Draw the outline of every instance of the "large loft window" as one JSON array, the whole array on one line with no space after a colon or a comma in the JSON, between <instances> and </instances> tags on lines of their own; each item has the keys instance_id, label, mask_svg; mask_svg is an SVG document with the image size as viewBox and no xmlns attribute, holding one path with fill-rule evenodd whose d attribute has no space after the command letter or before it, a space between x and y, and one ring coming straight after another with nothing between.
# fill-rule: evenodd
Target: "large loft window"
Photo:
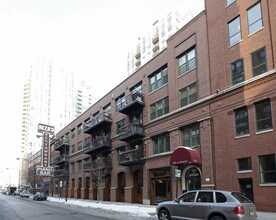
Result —
<instances>
[{"instance_id":1,"label":"large loft window","mask_svg":"<svg viewBox=\"0 0 276 220\"><path fill-rule=\"evenodd\" d=\"M263 48L259 50L252 53L251 55L252 69L253 77L257 76L266 72L267 70L266 53L265 48Z\"/></svg>"},{"instance_id":2,"label":"large loft window","mask_svg":"<svg viewBox=\"0 0 276 220\"><path fill-rule=\"evenodd\" d=\"M229 22L228 25L229 42L229 46L232 46L236 44L241 41L242 37L241 31L240 18L241 17L236 17L236 18Z\"/></svg>"},{"instance_id":3,"label":"large loft window","mask_svg":"<svg viewBox=\"0 0 276 220\"><path fill-rule=\"evenodd\" d=\"M254 104L255 106L255 112L256 124L256 128L257 132L265 131L268 130L272 129L272 122L271 107L270 100L268 99Z\"/></svg>"},{"instance_id":4,"label":"large loft window","mask_svg":"<svg viewBox=\"0 0 276 220\"><path fill-rule=\"evenodd\" d=\"M249 35L254 33L261 29L263 26L262 16L261 7L261 2L258 2L258 3L251 7L247 10L248 27L248 31Z\"/></svg>"},{"instance_id":5,"label":"large loft window","mask_svg":"<svg viewBox=\"0 0 276 220\"><path fill-rule=\"evenodd\" d=\"M235 131L236 129L235 135L236 137L245 135L249 134L249 129L248 112L247 107L245 107L235 110Z\"/></svg>"},{"instance_id":6,"label":"large loft window","mask_svg":"<svg viewBox=\"0 0 276 220\"><path fill-rule=\"evenodd\" d=\"M197 87L196 83L193 84L179 91L179 95L180 107L182 107L192 103L196 101L197 101Z\"/></svg>"},{"instance_id":7,"label":"large loft window","mask_svg":"<svg viewBox=\"0 0 276 220\"><path fill-rule=\"evenodd\" d=\"M178 59L179 71L179 75L185 74L187 72L196 67L196 52L195 47L193 47L182 54Z\"/></svg>"},{"instance_id":8,"label":"large loft window","mask_svg":"<svg viewBox=\"0 0 276 220\"><path fill-rule=\"evenodd\" d=\"M192 147L199 146L200 144L200 138L199 123L191 125L185 127L181 129L181 143L183 146Z\"/></svg>"},{"instance_id":9,"label":"large loft window","mask_svg":"<svg viewBox=\"0 0 276 220\"><path fill-rule=\"evenodd\" d=\"M156 90L165 84L168 83L167 66L164 67L160 70L159 70L155 73L149 77L150 91L151 92L152 92Z\"/></svg>"},{"instance_id":10,"label":"large loft window","mask_svg":"<svg viewBox=\"0 0 276 220\"><path fill-rule=\"evenodd\" d=\"M245 80L244 71L244 66L243 59L240 59L236 61L231 64L232 83L234 85L244 81Z\"/></svg>"},{"instance_id":11,"label":"large loft window","mask_svg":"<svg viewBox=\"0 0 276 220\"><path fill-rule=\"evenodd\" d=\"M153 143L153 154L157 154L170 151L170 146L169 135L168 133L154 138L152 139Z\"/></svg>"},{"instance_id":12,"label":"large loft window","mask_svg":"<svg viewBox=\"0 0 276 220\"><path fill-rule=\"evenodd\" d=\"M168 97L165 98L155 103L150 106L150 120L153 120L159 117L168 113L169 111L169 101Z\"/></svg>"},{"instance_id":13,"label":"large loft window","mask_svg":"<svg viewBox=\"0 0 276 220\"><path fill-rule=\"evenodd\" d=\"M260 183L263 184L275 184L276 182L276 169L275 154L268 154L270 155L265 155L259 156L259 167Z\"/></svg>"}]
</instances>

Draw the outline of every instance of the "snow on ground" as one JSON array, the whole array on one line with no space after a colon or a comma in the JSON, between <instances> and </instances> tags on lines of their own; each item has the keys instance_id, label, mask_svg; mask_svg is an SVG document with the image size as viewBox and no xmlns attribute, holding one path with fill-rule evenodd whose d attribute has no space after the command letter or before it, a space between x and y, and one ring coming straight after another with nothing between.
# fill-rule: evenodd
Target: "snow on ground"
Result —
<instances>
[{"instance_id":1,"label":"snow on ground","mask_svg":"<svg viewBox=\"0 0 276 220\"><path fill-rule=\"evenodd\" d=\"M109 202L100 201L84 200L74 199L68 198L66 203L64 198L50 197L49 196L46 200L54 202L58 202L70 205L74 205L82 207L87 207L96 208L100 209L113 211L118 212L128 213L135 216L145 217L154 216L156 212L156 208L153 206L148 206L136 204L113 202L115 203Z\"/></svg>"}]
</instances>

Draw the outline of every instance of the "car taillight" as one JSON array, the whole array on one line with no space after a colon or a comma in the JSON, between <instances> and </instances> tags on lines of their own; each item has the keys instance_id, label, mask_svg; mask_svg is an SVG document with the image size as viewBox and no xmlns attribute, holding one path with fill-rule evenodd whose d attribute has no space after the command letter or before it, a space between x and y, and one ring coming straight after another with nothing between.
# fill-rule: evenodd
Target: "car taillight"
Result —
<instances>
[{"instance_id":1,"label":"car taillight","mask_svg":"<svg viewBox=\"0 0 276 220\"><path fill-rule=\"evenodd\" d=\"M241 204L240 206L235 207L233 211L234 214L244 214L244 208Z\"/></svg>"}]
</instances>

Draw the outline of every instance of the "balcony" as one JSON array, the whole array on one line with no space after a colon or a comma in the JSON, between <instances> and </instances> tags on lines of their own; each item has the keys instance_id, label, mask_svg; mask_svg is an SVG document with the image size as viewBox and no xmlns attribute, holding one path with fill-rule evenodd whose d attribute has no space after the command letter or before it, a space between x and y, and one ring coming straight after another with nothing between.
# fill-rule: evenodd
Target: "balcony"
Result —
<instances>
[{"instance_id":1,"label":"balcony","mask_svg":"<svg viewBox=\"0 0 276 220\"><path fill-rule=\"evenodd\" d=\"M56 142L58 143L55 143L54 148L54 150L58 151L62 151L66 148L69 148L69 139L67 138L65 139L61 139Z\"/></svg>"},{"instance_id":2,"label":"balcony","mask_svg":"<svg viewBox=\"0 0 276 220\"><path fill-rule=\"evenodd\" d=\"M139 139L139 138L143 138L145 136L144 131L143 124L138 122L139 121L136 121L123 127L119 130L119 140L127 142Z\"/></svg>"},{"instance_id":3,"label":"balcony","mask_svg":"<svg viewBox=\"0 0 276 220\"><path fill-rule=\"evenodd\" d=\"M135 91L125 96L125 98L121 100L121 101L117 103L117 108L119 112L125 114L129 114L133 112L133 111L137 109L141 109L143 108L145 104L144 99L144 95L142 92L138 91Z\"/></svg>"},{"instance_id":4,"label":"balcony","mask_svg":"<svg viewBox=\"0 0 276 220\"><path fill-rule=\"evenodd\" d=\"M135 147L125 151L119 151L119 165L124 166L128 166L140 164L144 163L143 154L143 149L142 145L136 145Z\"/></svg>"},{"instance_id":5,"label":"balcony","mask_svg":"<svg viewBox=\"0 0 276 220\"><path fill-rule=\"evenodd\" d=\"M140 48L138 51L138 48L135 54L135 58L138 59L142 56L141 55Z\"/></svg>"},{"instance_id":6,"label":"balcony","mask_svg":"<svg viewBox=\"0 0 276 220\"><path fill-rule=\"evenodd\" d=\"M92 134L95 130L96 131L101 128L112 124L112 121L109 113L103 112L94 117L85 124L83 132L88 134Z\"/></svg>"},{"instance_id":7,"label":"balcony","mask_svg":"<svg viewBox=\"0 0 276 220\"><path fill-rule=\"evenodd\" d=\"M159 52L159 44L155 44L152 49L153 53L155 53Z\"/></svg>"},{"instance_id":8,"label":"balcony","mask_svg":"<svg viewBox=\"0 0 276 220\"><path fill-rule=\"evenodd\" d=\"M152 38L152 43L155 44L159 41L159 36L157 32Z\"/></svg>"},{"instance_id":9,"label":"balcony","mask_svg":"<svg viewBox=\"0 0 276 220\"><path fill-rule=\"evenodd\" d=\"M111 148L111 141L110 137L106 136L102 136L104 137L101 137L91 141L89 146L87 145L84 150L84 154L92 154L96 152L101 151L110 150Z\"/></svg>"},{"instance_id":10,"label":"balcony","mask_svg":"<svg viewBox=\"0 0 276 220\"><path fill-rule=\"evenodd\" d=\"M51 158L51 164L56 165L64 164L65 160L65 156L63 155L61 156L57 156L53 158Z\"/></svg>"},{"instance_id":11,"label":"balcony","mask_svg":"<svg viewBox=\"0 0 276 220\"><path fill-rule=\"evenodd\" d=\"M140 58L135 61L135 65L136 67L140 67L141 65L141 59Z\"/></svg>"},{"instance_id":12,"label":"balcony","mask_svg":"<svg viewBox=\"0 0 276 220\"><path fill-rule=\"evenodd\" d=\"M101 157L97 162L97 159L92 161L94 162L89 161L84 163L83 166L83 171L86 172L93 172L94 169L94 172L97 172L97 170L101 170L105 169L107 170L105 171L113 169L112 168L111 163L111 159L108 157ZM93 168L92 166L93 163Z\"/></svg>"},{"instance_id":13,"label":"balcony","mask_svg":"<svg viewBox=\"0 0 276 220\"><path fill-rule=\"evenodd\" d=\"M67 171L69 170L61 169L59 170L55 170L54 173L54 177L60 177L65 176L66 173L68 177L69 172Z\"/></svg>"}]
</instances>

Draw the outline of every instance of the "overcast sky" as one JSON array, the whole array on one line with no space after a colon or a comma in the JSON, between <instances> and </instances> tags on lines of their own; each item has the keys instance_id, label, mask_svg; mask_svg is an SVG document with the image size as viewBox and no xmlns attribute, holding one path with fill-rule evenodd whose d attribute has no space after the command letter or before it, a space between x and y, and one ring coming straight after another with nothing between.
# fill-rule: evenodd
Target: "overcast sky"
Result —
<instances>
[{"instance_id":1,"label":"overcast sky","mask_svg":"<svg viewBox=\"0 0 276 220\"><path fill-rule=\"evenodd\" d=\"M23 83L30 66L39 58L51 62L55 65L74 72L78 77L90 83L97 94L103 96L122 81L127 75L127 52L134 44L139 36L147 32L155 21L173 6L182 14L192 11L195 15L204 9L204 0L101 0L0 0L0 67L1 79L0 84L1 118L0 136L1 140L0 167L0 175L9 167L17 167L16 154L15 150L20 144L20 119L21 115Z\"/></svg>"}]
</instances>

